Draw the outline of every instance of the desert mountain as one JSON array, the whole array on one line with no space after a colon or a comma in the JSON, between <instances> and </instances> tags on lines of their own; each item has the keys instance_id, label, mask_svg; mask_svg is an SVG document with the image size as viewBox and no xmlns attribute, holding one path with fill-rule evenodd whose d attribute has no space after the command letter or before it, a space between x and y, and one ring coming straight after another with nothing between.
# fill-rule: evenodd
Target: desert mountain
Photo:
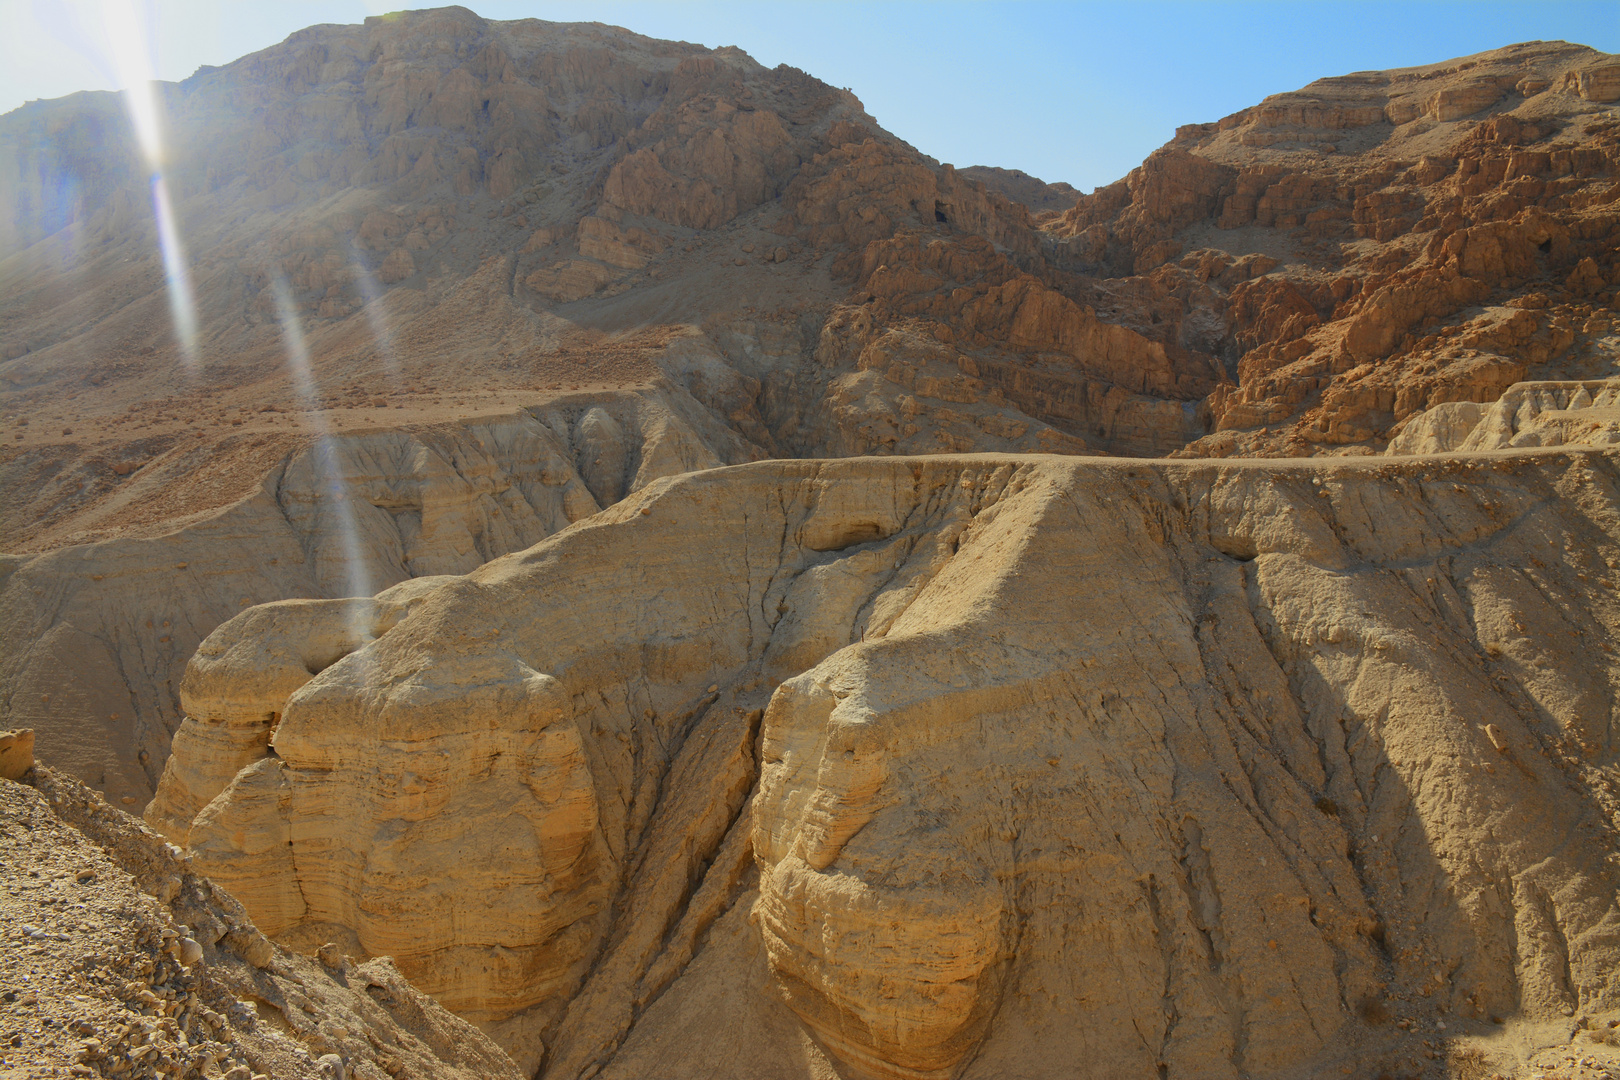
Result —
<instances>
[{"instance_id":1,"label":"desert mountain","mask_svg":"<svg viewBox=\"0 0 1620 1080\"><path fill-rule=\"evenodd\" d=\"M164 177L194 304L194 335L178 342L148 168L116 94L33 103L0 119L7 235L0 253L5 569L2 723L52 730L52 758L135 805L151 796L180 718L180 669L207 632L245 605L287 597L369 594L415 576L462 572L540 539L666 474L763 458L945 452L1300 454L1459 447L1508 385L1612 375L1620 66L1583 46L1536 42L1429 68L1327 79L1219 122L1189 127L1124 180L1053 211L1064 190L1009 170L943 167L882 130L852 96L787 67L767 71L740 52L649 40L608 26L486 21L460 8L309 28L271 49L160 89ZM1486 444L1606 441L1615 427L1607 408L1560 420L1579 388L1532 397Z\"/></svg>"},{"instance_id":2,"label":"desert mountain","mask_svg":"<svg viewBox=\"0 0 1620 1080\"><path fill-rule=\"evenodd\" d=\"M944 166L882 129L855 97L792 68L595 24L498 23L455 7L324 27L157 91L163 141L136 139L119 95L81 94L0 116L0 484L0 728L35 728L39 752L170 837L233 924L324 960L248 971L229 943L206 955L246 979L313 979L313 1026L276 1051L302 1071L330 1048L354 1076L406 1061L377 1043L309 1036L367 1013L351 973L412 984L492 1037L522 1072L549 1078L1456 1075L1528 1072L1549 1053L1606 1054L1620 1009L1620 773L1617 765L1620 347L1620 60L1575 44L1535 42L1422 68L1329 78L1178 135L1122 181L1086 195L1006 168ZM414 1006L375 1032L454 1031L461 1020ZM139 827L91 806L103 847ZM471 1067L428 1039L421 1072ZM245 1017L220 1045L260 1054ZM15 811L57 829L34 795Z\"/></svg>"}]
</instances>

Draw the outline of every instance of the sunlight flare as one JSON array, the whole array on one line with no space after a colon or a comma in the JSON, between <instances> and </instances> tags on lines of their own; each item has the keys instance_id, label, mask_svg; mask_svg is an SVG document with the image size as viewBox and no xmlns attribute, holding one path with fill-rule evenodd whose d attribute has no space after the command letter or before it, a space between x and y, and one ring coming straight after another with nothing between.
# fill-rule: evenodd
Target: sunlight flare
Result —
<instances>
[{"instance_id":1,"label":"sunlight flare","mask_svg":"<svg viewBox=\"0 0 1620 1080\"><path fill-rule=\"evenodd\" d=\"M310 365L310 358L302 323L289 283L278 270L271 274L271 285L284 344L289 375L297 400L315 434L313 456L317 479L313 524L317 534L317 551L335 541L343 562L344 595L357 598L370 597L374 592L350 492L335 440L331 434ZM356 638L371 640L369 606L357 603L350 613Z\"/></svg>"},{"instance_id":2,"label":"sunlight flare","mask_svg":"<svg viewBox=\"0 0 1620 1080\"><path fill-rule=\"evenodd\" d=\"M382 301L382 292L374 275L369 268L359 248L351 241L349 247L350 263L363 299L363 311L374 339L387 381L389 391L398 393L398 370L392 335Z\"/></svg>"},{"instance_id":3,"label":"sunlight flare","mask_svg":"<svg viewBox=\"0 0 1620 1080\"><path fill-rule=\"evenodd\" d=\"M148 174L154 217L175 335L187 373L195 373L199 365L196 308L189 267L165 173L166 161L161 108L151 49L153 13L151 5L138 5L130 0L107 0L99 7L107 55L122 91L125 107Z\"/></svg>"}]
</instances>

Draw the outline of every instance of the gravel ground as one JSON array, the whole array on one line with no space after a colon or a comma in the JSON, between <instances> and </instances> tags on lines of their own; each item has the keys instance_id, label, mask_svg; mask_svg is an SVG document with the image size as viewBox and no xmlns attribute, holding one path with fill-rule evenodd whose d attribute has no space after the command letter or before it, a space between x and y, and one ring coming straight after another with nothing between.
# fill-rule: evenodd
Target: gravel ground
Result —
<instances>
[{"instance_id":1,"label":"gravel ground","mask_svg":"<svg viewBox=\"0 0 1620 1080\"><path fill-rule=\"evenodd\" d=\"M20 784L0 779L0 1080L53 1077L206 1078L213 1080L472 1080L522 1080L511 1060L482 1034L411 987L385 957L358 965L329 947L313 959L292 954L270 942L252 925L236 901L188 868L188 859L150 830L65 774L38 766Z\"/></svg>"}]
</instances>

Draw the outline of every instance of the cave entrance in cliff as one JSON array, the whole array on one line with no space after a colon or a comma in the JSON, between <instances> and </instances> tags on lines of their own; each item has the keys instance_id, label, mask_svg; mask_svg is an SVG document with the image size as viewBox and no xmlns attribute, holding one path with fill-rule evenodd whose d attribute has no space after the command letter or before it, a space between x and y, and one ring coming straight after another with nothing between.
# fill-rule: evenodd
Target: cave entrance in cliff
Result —
<instances>
[{"instance_id":1,"label":"cave entrance in cliff","mask_svg":"<svg viewBox=\"0 0 1620 1080\"><path fill-rule=\"evenodd\" d=\"M934 211L934 218L937 223L948 223L949 219L947 215L948 207L942 202L936 201Z\"/></svg>"}]
</instances>

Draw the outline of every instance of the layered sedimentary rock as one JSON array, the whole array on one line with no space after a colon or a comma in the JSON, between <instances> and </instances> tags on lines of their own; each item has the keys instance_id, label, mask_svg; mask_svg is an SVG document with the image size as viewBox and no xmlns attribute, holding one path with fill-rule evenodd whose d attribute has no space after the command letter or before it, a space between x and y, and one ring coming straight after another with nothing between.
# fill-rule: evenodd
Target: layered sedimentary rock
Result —
<instances>
[{"instance_id":1,"label":"layered sedimentary rock","mask_svg":"<svg viewBox=\"0 0 1620 1080\"><path fill-rule=\"evenodd\" d=\"M1032 1075L1283 1076L1403 1068L1438 1017L1486 1063L1495 1020L1620 1019L1616 734L1620 464L1611 451L1573 449L1452 458L1289 463L1119 462L1016 456L761 463L663 480L528 550L395 599L274 604L242 614L212 634L185 685L192 726L255 729L260 756L236 772L203 736L179 742L149 816L286 940L341 939L357 956L387 952L414 981L555 1077L663 1074L914 1077ZM730 1035L691 1020L723 1006Z\"/></svg>"},{"instance_id":2,"label":"layered sedimentary rock","mask_svg":"<svg viewBox=\"0 0 1620 1080\"><path fill-rule=\"evenodd\" d=\"M1175 309L1191 310L1185 298L1211 289L1222 320L1218 351L1235 378L1206 399L1213 433L1191 445L1189 453L1291 455L1382 449L1399 424L1428 407L1453 402L1491 403L1515 381L1612 376L1617 352L1613 326L1620 224L1615 177L1620 161L1620 116L1603 86L1615 58L1563 42L1535 42L1425 67L1324 79L1213 123L1189 125L1124 180L1084 197L1050 229L1073 269L1147 283Z\"/></svg>"},{"instance_id":3,"label":"layered sedimentary rock","mask_svg":"<svg viewBox=\"0 0 1620 1080\"><path fill-rule=\"evenodd\" d=\"M1620 383L1609 381L1518 383L1488 407L1466 402L1441 405L1414 416L1391 441L1385 454L1491 450L1518 447L1577 445L1604 446L1620 442Z\"/></svg>"},{"instance_id":4,"label":"layered sedimentary rock","mask_svg":"<svg viewBox=\"0 0 1620 1080\"><path fill-rule=\"evenodd\" d=\"M1026 209L932 162L880 129L853 97L790 68L766 70L738 51L656 42L608 27L492 23L457 8L303 32L273 49L162 89L167 179L196 301L196 339L176 340L143 163L115 94L32 104L0 120L0 151L19 167L0 178L6 232L0 248L0 390L8 439L0 454L6 558L3 722L38 728L42 755L133 806L148 799L179 721L179 668L203 636L247 602L372 593L407 577L458 572L531 543L660 475L771 456L967 450L1089 452L1107 442L1062 418L1091 407L1080 383L1030 391L972 374L1006 334L923 357L904 347L920 378L857 366L866 343L823 332L829 306L846 296L863 244L917 228L944 237L984 235L1028 260L1039 248ZM892 341L939 340L928 326L894 328Z\"/></svg>"},{"instance_id":5,"label":"layered sedimentary rock","mask_svg":"<svg viewBox=\"0 0 1620 1080\"><path fill-rule=\"evenodd\" d=\"M73 771L125 805L144 805L157 781L182 716L181 675L198 644L213 628L247 606L283 597L365 596L412 579L471 570L489 559L528 546L663 476L754 456L688 395L672 394L601 396L461 425L275 443L269 475L229 473L230 453L178 448L141 468L111 502L96 504L63 526L105 539L30 555L6 555L0 591L0 670L9 689L5 717L39 731L43 757ZM221 506L211 513L182 513L197 504Z\"/></svg>"},{"instance_id":6,"label":"layered sedimentary rock","mask_svg":"<svg viewBox=\"0 0 1620 1080\"><path fill-rule=\"evenodd\" d=\"M1065 182L1048 183L1019 170L982 166L972 166L961 170L963 175L985 184L987 188L1026 206L1035 215L1051 212L1061 212L1071 208L1081 192Z\"/></svg>"},{"instance_id":7,"label":"layered sedimentary rock","mask_svg":"<svg viewBox=\"0 0 1620 1080\"><path fill-rule=\"evenodd\" d=\"M151 792L179 718L177 669L193 646L246 601L374 592L413 575L455 573L529 544L660 474L760 458L974 452L1158 455L1367 453L1526 380L1588 380L1613 374L1616 124L1611 58L1574 44L1534 43L1421 69L1330 78L1213 124L1191 125L1124 180L1055 209L1066 188L997 168L952 169L888 134L852 95L787 66L767 70L739 51L654 41L609 26L487 21L458 8L307 29L273 48L163 88L166 179L195 299L195 336L176 339L148 175L116 94L29 104L0 120L0 154L18 166L0 179L0 406L6 566L4 675L23 690L0 701L0 723L38 727L41 755L137 805ZM506 417L568 414L506 435ZM422 432L458 423L452 452Z\"/></svg>"},{"instance_id":8,"label":"layered sedimentary rock","mask_svg":"<svg viewBox=\"0 0 1620 1080\"><path fill-rule=\"evenodd\" d=\"M37 728L38 752L137 809L193 859L137 845L179 877L185 917L268 953L235 908L208 907L200 869L238 894L259 926L389 1007L418 1000L381 957L498 1040L525 1073L562 1078L1410 1075L1442 1056L1459 1078L1524 1066L1518 1048L1604 1034L1620 1015L1615 732L1617 509L1614 388L1620 65L1584 46L1535 42L1425 68L1329 78L1178 136L1120 182L1085 195L1008 170L941 165L882 129L853 96L792 68L598 25L495 22L452 8L320 28L160 91L170 197L195 300L195 336L176 336L143 160L113 94L35 103L0 119L1 365L0 728ZM507 1068L434 1014L421 1066ZM401 1038L367 1003L284 958L345 1024ZM1095 462L1078 457L1375 454L1352 463ZM291 1009L287 1023L370 1070L392 1059Z\"/></svg>"}]
</instances>

